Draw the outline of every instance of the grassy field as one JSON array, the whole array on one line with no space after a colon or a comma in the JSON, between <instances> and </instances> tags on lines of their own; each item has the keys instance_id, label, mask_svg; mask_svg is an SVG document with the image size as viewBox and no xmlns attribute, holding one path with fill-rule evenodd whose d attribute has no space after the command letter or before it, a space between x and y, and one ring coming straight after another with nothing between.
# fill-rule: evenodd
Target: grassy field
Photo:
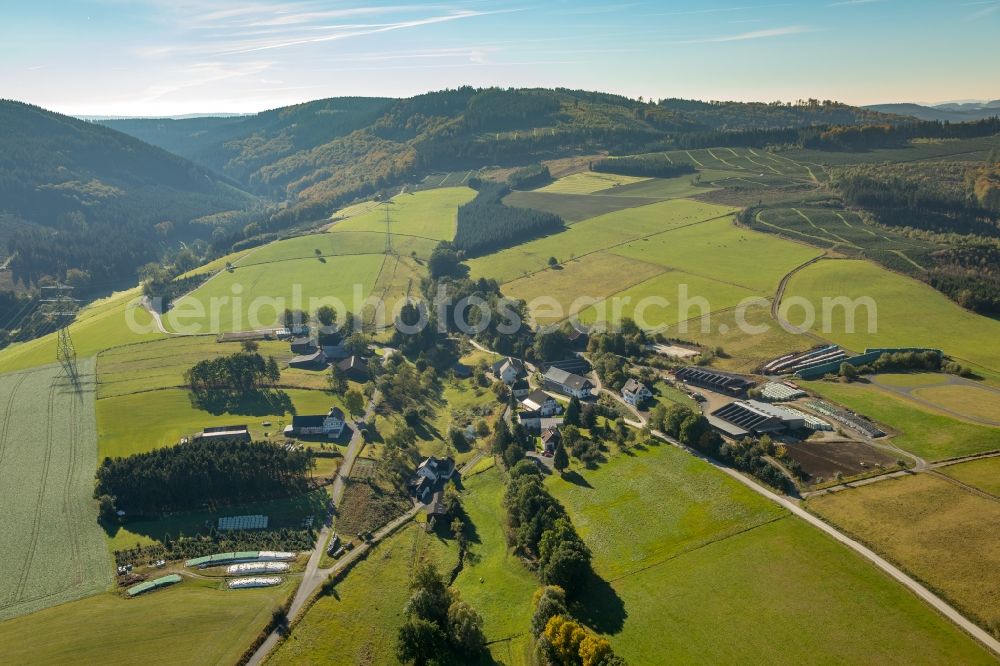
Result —
<instances>
[{"instance_id":1,"label":"grassy field","mask_svg":"<svg viewBox=\"0 0 1000 666\"><path fill-rule=\"evenodd\" d=\"M943 408L967 416L1000 422L1000 392L972 385L959 384L918 388L912 391L913 396L933 403Z\"/></svg>"},{"instance_id":2,"label":"grassy field","mask_svg":"<svg viewBox=\"0 0 1000 666\"><path fill-rule=\"evenodd\" d=\"M890 272L868 262L857 260L831 260L819 262L800 271L790 280L782 307L784 312L789 296L803 297L813 304L816 314L815 332L850 349L861 350L867 347L924 346L942 349L947 354L967 363L979 364L993 371L1000 370L1000 347L994 343L1000 336L1000 321L989 319L964 310L928 285ZM859 308L854 332L847 332L844 307L834 308L827 322L829 330L823 331L822 298L843 296L851 298L870 297L877 304L877 330L868 331L866 308ZM789 321L797 325L802 322L802 309L795 308Z\"/></svg>"},{"instance_id":3,"label":"grassy field","mask_svg":"<svg viewBox=\"0 0 1000 666\"><path fill-rule=\"evenodd\" d=\"M504 285L504 294L510 298L523 299L530 305L536 300L538 307L529 308L535 322L543 325L561 320L586 308L590 302L599 301L622 290L644 282L664 272L664 267L646 262L630 260L605 252L596 252L583 258L565 262L557 269L544 271L524 278L516 279ZM552 298L559 304L559 308L550 308ZM574 307L574 301L584 299Z\"/></svg>"},{"instance_id":4,"label":"grassy field","mask_svg":"<svg viewBox=\"0 0 1000 666\"><path fill-rule=\"evenodd\" d=\"M905 373L880 373L872 379L875 383L889 386L907 388L912 388L944 384L948 382L949 376L945 374L933 372L910 372Z\"/></svg>"},{"instance_id":5,"label":"grassy field","mask_svg":"<svg viewBox=\"0 0 1000 666\"><path fill-rule=\"evenodd\" d=\"M545 269L549 258L553 257L562 262L614 248L619 245L666 232L729 214L733 209L681 199L617 211L576 223L563 232L532 241L483 257L469 261L472 278L489 277L504 283Z\"/></svg>"},{"instance_id":6,"label":"grassy field","mask_svg":"<svg viewBox=\"0 0 1000 666\"><path fill-rule=\"evenodd\" d=\"M141 662L147 664L230 664L236 662L245 648L270 619L272 612L293 589L288 583L276 587L234 591L222 590L218 581L188 581L129 600L108 592L48 609L32 615L0 623L0 641L3 645L4 662L12 664L94 664L123 665Z\"/></svg>"},{"instance_id":7,"label":"grassy field","mask_svg":"<svg viewBox=\"0 0 1000 666\"><path fill-rule=\"evenodd\" d=\"M291 415L280 406L269 404L248 404L238 413L211 414L192 405L189 391L182 389L163 389L100 399L96 407L99 444L99 458L129 455L175 444L182 438L201 431L204 427L239 424L247 424L254 439L263 438L264 432L280 437L284 426L291 422ZM344 408L338 397L323 391L291 389L285 391L298 413L305 414L325 413L334 405ZM264 421L271 422L270 426L263 426Z\"/></svg>"},{"instance_id":8,"label":"grassy field","mask_svg":"<svg viewBox=\"0 0 1000 666\"><path fill-rule=\"evenodd\" d=\"M423 264L413 257L402 255L389 257L380 273L372 290L370 303L365 306L361 313L365 325L379 328L392 325L399 310L407 297L420 297L420 283L426 272Z\"/></svg>"},{"instance_id":9,"label":"grassy field","mask_svg":"<svg viewBox=\"0 0 1000 666\"><path fill-rule=\"evenodd\" d=\"M726 282L750 289L763 295L772 296L783 275L793 268L820 254L818 250L734 226L726 217L682 228L641 241L631 241L610 250L615 254L659 264L722 282Z\"/></svg>"},{"instance_id":10,"label":"grassy field","mask_svg":"<svg viewBox=\"0 0 1000 666\"><path fill-rule=\"evenodd\" d=\"M473 199L476 193L470 187L446 187L398 195L392 198L389 208L391 233L412 236L435 240L452 240L455 234L457 219L457 207ZM383 205L337 223L330 228L331 233L341 233L350 231L385 232L385 213Z\"/></svg>"},{"instance_id":11,"label":"grassy field","mask_svg":"<svg viewBox=\"0 0 1000 666\"><path fill-rule=\"evenodd\" d=\"M324 304L338 305L354 312L361 311L364 299L368 297L386 260L385 255L367 254L309 258L250 265L219 274L188 295L176 301L175 305L164 317L165 326L176 332L201 334L274 327L285 308L314 310Z\"/></svg>"},{"instance_id":12,"label":"grassy field","mask_svg":"<svg viewBox=\"0 0 1000 666\"><path fill-rule=\"evenodd\" d=\"M500 471L496 467L467 479L461 501L469 519L468 533L471 556L454 583L464 599L473 605L484 618L484 632L488 641L492 642L491 649L495 659L501 663L512 664L527 663L533 643L529 635L532 610L532 596L541 583L507 547L502 504L504 485Z\"/></svg>"},{"instance_id":13,"label":"grassy field","mask_svg":"<svg viewBox=\"0 0 1000 666\"><path fill-rule=\"evenodd\" d=\"M94 363L92 359L80 361L80 390L75 389L58 366L47 366L28 372L0 376L0 405L4 410L0 432L0 483L4 498L0 536L0 621L103 591L111 582L112 566L103 545L103 533L97 522L97 506L92 498L93 475L97 460L97 441L94 420Z\"/></svg>"},{"instance_id":14,"label":"grassy field","mask_svg":"<svg viewBox=\"0 0 1000 666\"><path fill-rule=\"evenodd\" d=\"M992 450L1000 449L1000 429L972 424L933 412L922 405L899 395L872 385L856 383L846 384L818 381L802 383L811 390L830 400L844 405L857 412L897 430L900 434L891 439L894 445L929 460L938 460Z\"/></svg>"},{"instance_id":15,"label":"grassy field","mask_svg":"<svg viewBox=\"0 0 1000 666\"><path fill-rule=\"evenodd\" d=\"M314 663L354 665L361 664L397 664L394 655L396 633L404 618L403 610L410 593L408 587L412 570L419 561L434 562L442 572L450 572L457 560L457 547L454 541L441 539L434 534L428 534L419 526L412 524L379 545L335 588L333 593L319 598L273 656L268 660L267 664L293 664Z\"/></svg>"},{"instance_id":16,"label":"grassy field","mask_svg":"<svg viewBox=\"0 0 1000 666\"><path fill-rule=\"evenodd\" d=\"M913 142L904 147L879 149L861 152L837 151L823 151L803 149L788 150L776 153L776 157L794 160L814 167L821 165L841 165L865 163L899 162L946 159L950 161L983 161L992 149L1000 147L1000 136L980 138Z\"/></svg>"},{"instance_id":17,"label":"grassy field","mask_svg":"<svg viewBox=\"0 0 1000 666\"><path fill-rule=\"evenodd\" d=\"M75 321L69 328L78 357L83 358L115 346L157 339L165 336L156 331L150 315L138 304L141 291L137 288L115 294L87 305L79 312ZM12 345L0 352L0 373L45 365L56 361L56 334L50 334L28 342ZM135 323L136 331L129 327L129 322Z\"/></svg>"},{"instance_id":18,"label":"grassy field","mask_svg":"<svg viewBox=\"0 0 1000 666\"><path fill-rule=\"evenodd\" d=\"M991 494L1000 497L1000 458L992 458L980 459L939 468L940 472L957 480Z\"/></svg>"},{"instance_id":19,"label":"grassy field","mask_svg":"<svg viewBox=\"0 0 1000 666\"><path fill-rule=\"evenodd\" d=\"M1000 594L1000 578L989 573L1000 569L1000 531L983 527L1000 524L1000 502L983 498L941 478L928 474L887 480L853 489L808 499L809 509L849 533L856 536L936 590L969 617L996 635L1000 635L1000 606L995 602Z\"/></svg>"},{"instance_id":20,"label":"grassy field","mask_svg":"<svg viewBox=\"0 0 1000 666\"><path fill-rule=\"evenodd\" d=\"M603 589L592 589L582 604L594 626L608 635L616 651L632 663L839 663L884 661L898 663L991 662L988 653L882 573L835 542L700 461L665 445L614 459L595 471L582 471L570 480L552 479L550 488L567 506L576 525L593 551L595 571L608 583Z\"/></svg>"},{"instance_id":21,"label":"grassy field","mask_svg":"<svg viewBox=\"0 0 1000 666\"><path fill-rule=\"evenodd\" d=\"M570 224L627 208L649 205L657 200L656 198L620 196L600 194L580 194L534 191L514 191L504 198L504 203L509 206L516 207L531 208L559 215L565 221Z\"/></svg>"},{"instance_id":22,"label":"grassy field","mask_svg":"<svg viewBox=\"0 0 1000 666\"><path fill-rule=\"evenodd\" d=\"M580 319L584 324L619 321L623 317L631 318L645 328L670 326L684 320L736 306L744 299L755 297L756 293L740 286L676 270L670 270L614 294L611 298L581 312ZM699 299L704 299L705 308L701 308ZM657 303L654 299L666 299Z\"/></svg>"},{"instance_id":23,"label":"grassy field","mask_svg":"<svg viewBox=\"0 0 1000 666\"><path fill-rule=\"evenodd\" d=\"M647 180L646 178L588 171L584 171L563 177L537 190L543 192L578 194L590 194Z\"/></svg>"}]
</instances>

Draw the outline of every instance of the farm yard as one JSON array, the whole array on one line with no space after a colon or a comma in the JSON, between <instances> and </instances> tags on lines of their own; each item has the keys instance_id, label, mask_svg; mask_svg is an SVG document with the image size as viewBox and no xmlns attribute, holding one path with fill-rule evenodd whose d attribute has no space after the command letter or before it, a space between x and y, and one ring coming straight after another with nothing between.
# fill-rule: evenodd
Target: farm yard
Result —
<instances>
[{"instance_id":1,"label":"farm yard","mask_svg":"<svg viewBox=\"0 0 1000 666\"><path fill-rule=\"evenodd\" d=\"M888 479L856 488L812 498L806 502L809 510L854 536L904 568L942 595L981 626L995 635L1000 634L1000 609L995 602L1000 590L1000 578L983 573L996 571L1000 565L1000 531L983 527L1000 523L1000 502L977 495L935 473L922 473L906 477Z\"/></svg>"},{"instance_id":2,"label":"farm yard","mask_svg":"<svg viewBox=\"0 0 1000 666\"><path fill-rule=\"evenodd\" d=\"M94 365L92 359L79 362L79 387L74 386L59 365L44 366L25 372L0 376L0 405L5 409L0 427L0 486L4 490L3 527L0 531L0 621L104 591L111 583L112 568L97 519L97 506L92 497L94 468L97 462L97 436L94 423Z\"/></svg>"},{"instance_id":3,"label":"farm yard","mask_svg":"<svg viewBox=\"0 0 1000 666\"><path fill-rule=\"evenodd\" d=\"M580 602L589 624L609 637L616 652L635 664L663 660L728 662L761 660L792 663L814 660L817 654L836 654L838 659L851 662L875 660L988 662L989 656L946 621L856 555L714 469L666 444L616 457L595 471L578 470L568 481L552 477L549 488L566 505L579 532L594 553L594 569L607 583ZM663 631L665 617L684 624L684 632Z\"/></svg>"}]
</instances>

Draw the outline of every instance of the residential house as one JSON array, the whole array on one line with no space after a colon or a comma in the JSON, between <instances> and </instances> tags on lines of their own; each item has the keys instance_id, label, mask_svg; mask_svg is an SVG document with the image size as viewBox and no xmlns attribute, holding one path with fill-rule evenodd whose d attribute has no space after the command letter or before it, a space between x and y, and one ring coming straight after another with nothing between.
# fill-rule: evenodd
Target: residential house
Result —
<instances>
[{"instance_id":1,"label":"residential house","mask_svg":"<svg viewBox=\"0 0 1000 666\"><path fill-rule=\"evenodd\" d=\"M418 467L416 473L410 482L410 492L418 502L428 506L428 511L433 514L441 502L444 486L454 473L456 465L451 457L439 458L433 456L424 460Z\"/></svg>"},{"instance_id":2,"label":"residential house","mask_svg":"<svg viewBox=\"0 0 1000 666\"><path fill-rule=\"evenodd\" d=\"M326 415L294 415L291 424L284 429L285 435L306 436L325 436L330 439L336 439L340 437L345 427L345 414L339 407L332 407Z\"/></svg>"},{"instance_id":3,"label":"residential house","mask_svg":"<svg viewBox=\"0 0 1000 666\"><path fill-rule=\"evenodd\" d=\"M542 378L545 388L582 399L590 398L595 385L588 379L553 366L548 369Z\"/></svg>"},{"instance_id":4,"label":"residential house","mask_svg":"<svg viewBox=\"0 0 1000 666\"><path fill-rule=\"evenodd\" d=\"M621 390L621 394L626 403L633 406L637 406L641 404L652 397L652 392L642 383L631 377L625 384Z\"/></svg>"},{"instance_id":5,"label":"residential house","mask_svg":"<svg viewBox=\"0 0 1000 666\"><path fill-rule=\"evenodd\" d=\"M550 426L542 432L541 437L544 453L550 455L554 453L556 447L561 441L561 433L558 427Z\"/></svg>"},{"instance_id":6,"label":"residential house","mask_svg":"<svg viewBox=\"0 0 1000 666\"><path fill-rule=\"evenodd\" d=\"M495 363L491 368L491 371L494 376L508 386L512 386L517 380L526 377L527 373L524 364L521 360L511 357L507 357Z\"/></svg>"},{"instance_id":7,"label":"residential house","mask_svg":"<svg viewBox=\"0 0 1000 666\"><path fill-rule=\"evenodd\" d=\"M523 399L520 404L522 409L527 412L537 413L541 417L550 417L559 414L563 411L562 405L552 396L541 390L535 390Z\"/></svg>"}]
</instances>

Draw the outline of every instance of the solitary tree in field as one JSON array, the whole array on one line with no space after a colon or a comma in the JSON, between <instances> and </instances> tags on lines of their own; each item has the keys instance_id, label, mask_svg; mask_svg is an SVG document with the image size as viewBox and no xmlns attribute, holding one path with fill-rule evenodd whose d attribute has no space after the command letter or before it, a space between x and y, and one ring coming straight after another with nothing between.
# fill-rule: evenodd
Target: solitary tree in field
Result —
<instances>
[{"instance_id":1,"label":"solitary tree in field","mask_svg":"<svg viewBox=\"0 0 1000 666\"><path fill-rule=\"evenodd\" d=\"M550 267L554 267L558 265L559 263L557 259L553 256L550 256L548 260L548 264Z\"/></svg>"}]
</instances>

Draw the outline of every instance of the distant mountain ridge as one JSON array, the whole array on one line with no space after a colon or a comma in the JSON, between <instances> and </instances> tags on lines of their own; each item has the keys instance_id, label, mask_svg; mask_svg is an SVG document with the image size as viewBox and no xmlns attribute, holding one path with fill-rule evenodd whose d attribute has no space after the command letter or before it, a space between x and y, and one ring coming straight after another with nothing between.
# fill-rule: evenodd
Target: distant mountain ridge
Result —
<instances>
[{"instance_id":1,"label":"distant mountain ridge","mask_svg":"<svg viewBox=\"0 0 1000 666\"><path fill-rule=\"evenodd\" d=\"M325 216L341 203L426 171L477 168L485 164L520 164L555 155L585 152L641 150L667 146L674 136L735 130L768 129L819 125L893 122L893 116L842 104L812 100L802 104L715 102L673 99L652 103L606 93L559 89L513 89L461 87L401 99L379 98L332 98L276 109L247 117L176 120L129 119L101 121L105 125L164 148L234 178L253 193L289 202L289 208L274 226L287 225L289 217L300 220Z\"/></svg>"},{"instance_id":2,"label":"distant mountain ridge","mask_svg":"<svg viewBox=\"0 0 1000 666\"><path fill-rule=\"evenodd\" d=\"M929 106L913 103L893 103L869 105L862 108L877 112L913 117L921 120L959 122L979 120L1000 115L1000 99L986 102L950 103Z\"/></svg>"}]
</instances>

